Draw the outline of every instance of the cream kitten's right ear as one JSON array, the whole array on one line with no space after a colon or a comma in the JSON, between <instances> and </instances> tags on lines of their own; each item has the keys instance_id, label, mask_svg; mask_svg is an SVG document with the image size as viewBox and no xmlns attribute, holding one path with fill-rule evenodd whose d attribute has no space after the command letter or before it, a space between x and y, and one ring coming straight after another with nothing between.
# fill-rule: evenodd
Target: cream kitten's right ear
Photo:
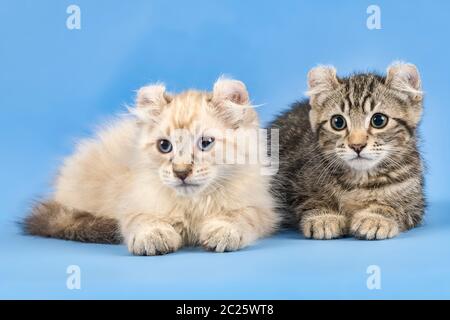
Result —
<instances>
[{"instance_id":1,"label":"cream kitten's right ear","mask_svg":"<svg viewBox=\"0 0 450 320\"><path fill-rule=\"evenodd\" d=\"M156 122L157 117L160 115L162 108L170 102L172 98L167 92L164 84L158 83L142 87L138 90L135 103L136 107L130 110L132 114L138 117L139 120L146 122Z\"/></svg>"},{"instance_id":2,"label":"cream kitten's right ear","mask_svg":"<svg viewBox=\"0 0 450 320\"><path fill-rule=\"evenodd\" d=\"M214 84L212 96L212 101L218 111L221 118L235 128L245 125L257 125L258 123L257 114L251 105L248 92L245 84L241 81L224 77L222 76Z\"/></svg>"},{"instance_id":3,"label":"cream kitten's right ear","mask_svg":"<svg viewBox=\"0 0 450 320\"><path fill-rule=\"evenodd\" d=\"M244 83L238 80L227 78L222 76L214 83L213 94L213 100L219 103L228 102L238 105L247 105L249 102L249 95L246 87Z\"/></svg>"}]
</instances>

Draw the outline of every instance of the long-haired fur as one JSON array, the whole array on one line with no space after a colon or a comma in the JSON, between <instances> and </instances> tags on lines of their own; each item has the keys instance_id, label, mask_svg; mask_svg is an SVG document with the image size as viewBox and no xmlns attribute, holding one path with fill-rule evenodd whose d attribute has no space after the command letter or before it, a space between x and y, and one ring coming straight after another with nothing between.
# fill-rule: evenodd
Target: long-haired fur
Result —
<instances>
[{"instance_id":1,"label":"long-haired fur","mask_svg":"<svg viewBox=\"0 0 450 320\"><path fill-rule=\"evenodd\" d=\"M273 208L273 201L269 191L269 178L261 174L261 165L249 163L241 164L216 163L217 154L236 147L240 130L257 130L259 123L256 113L251 106L245 86L241 81L222 78L215 83L213 92L203 92L192 90L177 94L169 94L163 84L149 85L138 90L135 108L130 109L133 116L119 119L98 132L97 137L82 141L73 155L66 159L57 176L54 194L50 199L37 205L24 222L24 230L30 234L82 241L116 243L123 239L132 253L139 255L152 255L172 252L185 245L201 245L210 250L220 252L237 250L274 231L277 227L279 219ZM199 150L199 141L205 137L212 138L214 143L211 149ZM158 148L162 141L169 141L173 147L166 154ZM182 138L174 134L181 130L192 140L192 145L186 146Z\"/></svg>"}]
</instances>

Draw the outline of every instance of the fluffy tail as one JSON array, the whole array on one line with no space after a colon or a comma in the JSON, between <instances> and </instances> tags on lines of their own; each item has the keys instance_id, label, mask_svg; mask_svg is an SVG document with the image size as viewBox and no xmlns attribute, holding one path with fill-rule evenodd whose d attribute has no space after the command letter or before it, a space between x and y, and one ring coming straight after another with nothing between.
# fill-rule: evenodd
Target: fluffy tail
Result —
<instances>
[{"instance_id":1,"label":"fluffy tail","mask_svg":"<svg viewBox=\"0 0 450 320\"><path fill-rule=\"evenodd\" d=\"M122 242L122 237L120 233L118 223L115 219L102 217L97 217L90 213L76 210L68 208L54 201L38 202L34 207L30 215L23 220L22 225L23 229L26 234L85 242L116 244Z\"/></svg>"}]
</instances>

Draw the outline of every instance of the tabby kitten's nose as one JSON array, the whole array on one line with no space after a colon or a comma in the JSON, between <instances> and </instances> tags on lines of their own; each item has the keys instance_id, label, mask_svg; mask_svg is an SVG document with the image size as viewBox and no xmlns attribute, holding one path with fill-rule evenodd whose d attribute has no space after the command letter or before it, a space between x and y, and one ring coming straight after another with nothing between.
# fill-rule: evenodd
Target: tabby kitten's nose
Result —
<instances>
[{"instance_id":1,"label":"tabby kitten's nose","mask_svg":"<svg viewBox=\"0 0 450 320\"><path fill-rule=\"evenodd\" d=\"M361 151L365 148L367 144L349 144L349 147L352 149L359 155Z\"/></svg>"}]
</instances>

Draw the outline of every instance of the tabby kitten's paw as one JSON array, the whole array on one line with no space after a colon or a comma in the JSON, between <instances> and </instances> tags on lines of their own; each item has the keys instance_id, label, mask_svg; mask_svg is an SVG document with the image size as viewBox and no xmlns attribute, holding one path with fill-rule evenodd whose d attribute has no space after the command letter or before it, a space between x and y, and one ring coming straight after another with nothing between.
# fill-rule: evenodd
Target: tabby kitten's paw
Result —
<instances>
[{"instance_id":1,"label":"tabby kitten's paw","mask_svg":"<svg viewBox=\"0 0 450 320\"><path fill-rule=\"evenodd\" d=\"M380 240L395 237L399 232L399 227L397 222L392 219L383 216L379 214L367 212L360 213L356 213L352 219L351 224L350 231L356 238L368 240Z\"/></svg>"},{"instance_id":2,"label":"tabby kitten's paw","mask_svg":"<svg viewBox=\"0 0 450 320\"><path fill-rule=\"evenodd\" d=\"M214 220L206 223L203 227L200 233L200 242L206 249L217 252L234 251L238 250L243 246L241 232L234 226L230 223L225 221L218 220Z\"/></svg>"},{"instance_id":3,"label":"tabby kitten's paw","mask_svg":"<svg viewBox=\"0 0 450 320\"><path fill-rule=\"evenodd\" d=\"M164 223L156 223L158 224L143 227L136 232L130 235L127 242L129 251L135 255L148 255L146 256L160 255L173 252L180 248L182 244L182 238L170 224Z\"/></svg>"},{"instance_id":4,"label":"tabby kitten's paw","mask_svg":"<svg viewBox=\"0 0 450 320\"><path fill-rule=\"evenodd\" d=\"M310 215L303 218L300 224L300 228L306 238L312 238L320 240L328 239L332 239L339 238L345 235L346 231L346 217L342 215L334 214L318 214L314 215Z\"/></svg>"}]
</instances>

